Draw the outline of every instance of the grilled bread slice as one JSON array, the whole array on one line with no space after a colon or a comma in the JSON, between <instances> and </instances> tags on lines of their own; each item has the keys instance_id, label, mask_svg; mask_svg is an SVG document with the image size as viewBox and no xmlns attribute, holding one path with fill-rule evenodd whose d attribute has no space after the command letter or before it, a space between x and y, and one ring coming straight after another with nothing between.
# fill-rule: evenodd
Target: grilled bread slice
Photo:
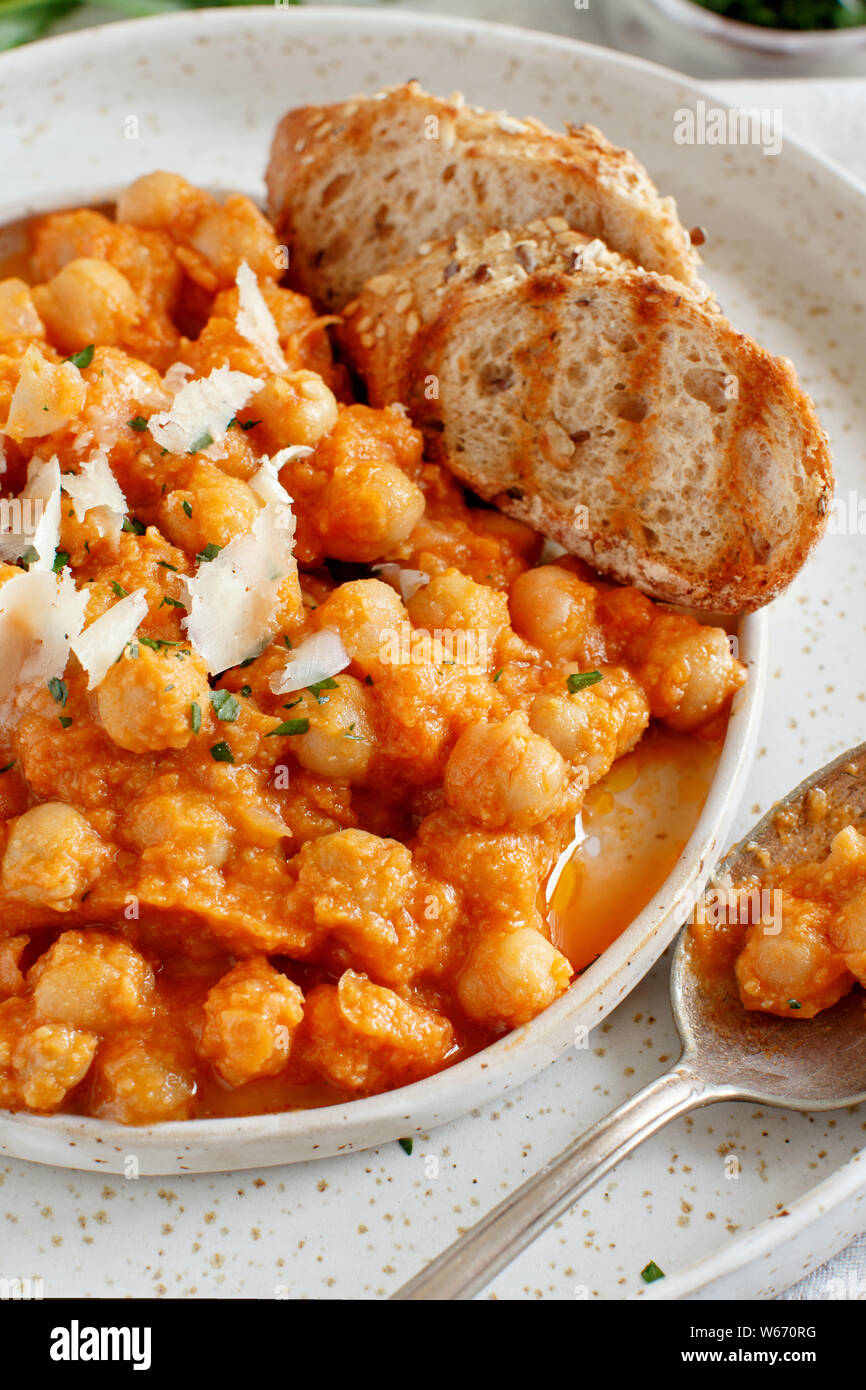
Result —
<instances>
[{"instance_id":1,"label":"grilled bread slice","mask_svg":"<svg viewBox=\"0 0 866 1390\"><path fill-rule=\"evenodd\" d=\"M374 278L346 309L343 339L375 406L401 400L426 436L428 453L503 511L525 521L617 581L636 585L657 598L723 613L756 609L774 597L795 575L822 533L832 494L832 469L827 439L789 361L771 356L673 278L646 272L553 217L512 231L457 234L397 270Z\"/></svg>"},{"instance_id":2,"label":"grilled bread slice","mask_svg":"<svg viewBox=\"0 0 866 1390\"><path fill-rule=\"evenodd\" d=\"M651 270L668 274L706 295L698 276L699 259L670 199L660 197L646 170L629 152L616 148L594 126L570 127L567 134L555 133L536 120L521 121L466 105L458 94L446 100L427 94L415 81L372 96L329 106L309 106L289 111L276 130L267 175L269 212L289 248L293 284L332 312L341 308L369 277L417 255L425 242L452 235L462 228L516 226L541 216L560 215L585 234L602 237L611 247Z\"/></svg>"}]
</instances>

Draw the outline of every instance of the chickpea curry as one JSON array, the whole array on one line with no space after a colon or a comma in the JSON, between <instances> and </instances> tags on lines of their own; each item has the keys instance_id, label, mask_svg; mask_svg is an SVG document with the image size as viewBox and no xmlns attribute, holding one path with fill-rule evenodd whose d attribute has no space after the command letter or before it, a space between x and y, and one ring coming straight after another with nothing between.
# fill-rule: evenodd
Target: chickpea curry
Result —
<instances>
[{"instance_id":1,"label":"chickpea curry","mask_svg":"<svg viewBox=\"0 0 866 1390\"><path fill-rule=\"evenodd\" d=\"M723 631L605 582L569 556L541 564L542 537L470 498L445 470L429 463L401 405L368 409L331 351L327 325L307 299L283 286L285 253L257 206L241 195L219 201L172 174L143 176L106 212L80 208L34 219L20 272L0 281L0 440L3 464L0 589L0 1106L44 1112L63 1109L133 1124L314 1106L394 1088L433 1073L535 1016L568 988L574 967L551 940L544 886L569 843L586 793L640 741L652 720L697 739L717 739L744 673Z\"/></svg>"}]
</instances>

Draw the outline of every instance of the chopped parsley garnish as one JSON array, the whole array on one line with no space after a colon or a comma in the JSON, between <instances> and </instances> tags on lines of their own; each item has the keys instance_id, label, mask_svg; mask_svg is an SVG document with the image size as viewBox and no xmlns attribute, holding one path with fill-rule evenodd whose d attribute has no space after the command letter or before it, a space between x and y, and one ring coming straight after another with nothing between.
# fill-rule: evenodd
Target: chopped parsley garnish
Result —
<instances>
[{"instance_id":1,"label":"chopped parsley garnish","mask_svg":"<svg viewBox=\"0 0 866 1390\"><path fill-rule=\"evenodd\" d=\"M0 768L0 775L4 774L10 770L14 767L14 759Z\"/></svg>"},{"instance_id":2,"label":"chopped parsley garnish","mask_svg":"<svg viewBox=\"0 0 866 1390\"><path fill-rule=\"evenodd\" d=\"M575 693L598 683L603 680L603 674L597 670L587 672L573 673L568 676L566 683L569 693Z\"/></svg>"},{"instance_id":3,"label":"chopped parsley garnish","mask_svg":"<svg viewBox=\"0 0 866 1390\"><path fill-rule=\"evenodd\" d=\"M414 1142L413 1138L409 1137L410 1138L400 1138L398 1142L400 1146L407 1155L411 1156L413 1152Z\"/></svg>"},{"instance_id":4,"label":"chopped parsley garnish","mask_svg":"<svg viewBox=\"0 0 866 1390\"><path fill-rule=\"evenodd\" d=\"M243 685L240 690L240 695L245 698L249 697L253 691L249 685Z\"/></svg>"},{"instance_id":5,"label":"chopped parsley garnish","mask_svg":"<svg viewBox=\"0 0 866 1390\"><path fill-rule=\"evenodd\" d=\"M309 720L306 718L297 718L281 722L277 727L270 731L266 736L291 736L305 734L309 729Z\"/></svg>"},{"instance_id":6,"label":"chopped parsley garnish","mask_svg":"<svg viewBox=\"0 0 866 1390\"><path fill-rule=\"evenodd\" d=\"M68 564L70 557L70 553L60 550L56 550L53 566L53 572L57 574L61 573L66 564Z\"/></svg>"},{"instance_id":7,"label":"chopped parsley garnish","mask_svg":"<svg viewBox=\"0 0 866 1390\"><path fill-rule=\"evenodd\" d=\"M361 741L361 736L354 732L356 726L353 721L344 732L344 737L353 741Z\"/></svg>"},{"instance_id":8,"label":"chopped parsley garnish","mask_svg":"<svg viewBox=\"0 0 866 1390\"><path fill-rule=\"evenodd\" d=\"M308 686L307 689L314 697L318 704L322 705L328 702L328 696L322 696L320 692L339 688L338 683L334 678L326 678Z\"/></svg>"},{"instance_id":9,"label":"chopped parsley garnish","mask_svg":"<svg viewBox=\"0 0 866 1390\"><path fill-rule=\"evenodd\" d=\"M126 516L123 521L121 529L125 532L144 536L146 529L145 525L135 517Z\"/></svg>"},{"instance_id":10,"label":"chopped parsley garnish","mask_svg":"<svg viewBox=\"0 0 866 1390\"><path fill-rule=\"evenodd\" d=\"M302 697L300 694L296 699L285 704L284 704L283 708L289 710L295 707L302 702Z\"/></svg>"},{"instance_id":11,"label":"chopped parsley garnish","mask_svg":"<svg viewBox=\"0 0 866 1390\"><path fill-rule=\"evenodd\" d=\"M174 572L178 572L177 567L164 560L161 559L156 562L158 566L160 566Z\"/></svg>"},{"instance_id":12,"label":"chopped parsley garnish","mask_svg":"<svg viewBox=\"0 0 866 1390\"><path fill-rule=\"evenodd\" d=\"M234 722L238 717L240 707L238 701L232 693L223 689L218 689L210 692L210 700L217 718L225 722Z\"/></svg>"},{"instance_id":13,"label":"chopped parsley garnish","mask_svg":"<svg viewBox=\"0 0 866 1390\"><path fill-rule=\"evenodd\" d=\"M32 545L28 545L24 551L21 558L22 564L27 568L39 559L38 551Z\"/></svg>"},{"instance_id":14,"label":"chopped parsley garnish","mask_svg":"<svg viewBox=\"0 0 866 1390\"><path fill-rule=\"evenodd\" d=\"M61 705L62 707L66 705L68 697L68 688L65 682L59 678L55 677L47 681L48 688L55 702Z\"/></svg>"},{"instance_id":15,"label":"chopped parsley garnish","mask_svg":"<svg viewBox=\"0 0 866 1390\"><path fill-rule=\"evenodd\" d=\"M208 543L202 551L198 552L196 557L199 562L209 562L214 560L220 552L223 547L214 543Z\"/></svg>"},{"instance_id":16,"label":"chopped parsley garnish","mask_svg":"<svg viewBox=\"0 0 866 1390\"><path fill-rule=\"evenodd\" d=\"M59 721L61 725L64 729L68 728L73 722L71 718L63 716L59 716Z\"/></svg>"},{"instance_id":17,"label":"chopped parsley garnish","mask_svg":"<svg viewBox=\"0 0 866 1390\"><path fill-rule=\"evenodd\" d=\"M234 756L228 743L223 740L211 746L210 750L212 758L217 762L234 763Z\"/></svg>"},{"instance_id":18,"label":"chopped parsley garnish","mask_svg":"<svg viewBox=\"0 0 866 1390\"><path fill-rule=\"evenodd\" d=\"M148 422L142 415L138 415L127 421L130 428L137 432L145 432L148 428Z\"/></svg>"},{"instance_id":19,"label":"chopped parsley garnish","mask_svg":"<svg viewBox=\"0 0 866 1390\"><path fill-rule=\"evenodd\" d=\"M197 702L193 702L190 707L191 715L191 726L193 733L197 734L201 728L202 719L201 708Z\"/></svg>"},{"instance_id":20,"label":"chopped parsley garnish","mask_svg":"<svg viewBox=\"0 0 866 1390\"><path fill-rule=\"evenodd\" d=\"M284 644L287 650L293 650L293 645L291 639L285 634L283 637Z\"/></svg>"},{"instance_id":21,"label":"chopped parsley garnish","mask_svg":"<svg viewBox=\"0 0 866 1390\"><path fill-rule=\"evenodd\" d=\"M137 640L140 644L158 652L167 648L178 647L182 645L180 641L171 641L163 639L156 639L145 636L139 636ZM181 653L176 653L176 655L181 655Z\"/></svg>"},{"instance_id":22,"label":"chopped parsley garnish","mask_svg":"<svg viewBox=\"0 0 866 1390\"><path fill-rule=\"evenodd\" d=\"M120 598L128 596L129 591L127 590L115 580L109 580L112 589L116 596Z\"/></svg>"},{"instance_id":23,"label":"chopped parsley garnish","mask_svg":"<svg viewBox=\"0 0 866 1390\"><path fill-rule=\"evenodd\" d=\"M250 419L246 421L240 422L242 430L247 431L251 430L254 427L261 423L261 419L257 420Z\"/></svg>"},{"instance_id":24,"label":"chopped parsley garnish","mask_svg":"<svg viewBox=\"0 0 866 1390\"><path fill-rule=\"evenodd\" d=\"M794 1010L798 1010L802 1007L802 1003L794 999L787 1000L787 1008Z\"/></svg>"},{"instance_id":25,"label":"chopped parsley garnish","mask_svg":"<svg viewBox=\"0 0 866 1390\"><path fill-rule=\"evenodd\" d=\"M169 606L186 610L185 609L185 605L181 602L167 595L161 600L159 607L165 606Z\"/></svg>"},{"instance_id":26,"label":"chopped parsley garnish","mask_svg":"<svg viewBox=\"0 0 866 1390\"><path fill-rule=\"evenodd\" d=\"M188 452L191 456L209 447L214 441L212 435L206 431L194 441Z\"/></svg>"},{"instance_id":27,"label":"chopped parsley garnish","mask_svg":"<svg viewBox=\"0 0 866 1390\"><path fill-rule=\"evenodd\" d=\"M645 1283L649 1284L665 1277L664 1271L653 1261L650 1261L641 1272L641 1277Z\"/></svg>"},{"instance_id":28,"label":"chopped parsley garnish","mask_svg":"<svg viewBox=\"0 0 866 1390\"><path fill-rule=\"evenodd\" d=\"M70 362L79 369L83 369L89 367L93 359L95 348L95 344L90 344L83 349L63 359L66 362Z\"/></svg>"},{"instance_id":29,"label":"chopped parsley garnish","mask_svg":"<svg viewBox=\"0 0 866 1390\"><path fill-rule=\"evenodd\" d=\"M497 683L503 673L504 668L500 668L493 674L492 679L493 683Z\"/></svg>"},{"instance_id":30,"label":"chopped parsley garnish","mask_svg":"<svg viewBox=\"0 0 866 1390\"><path fill-rule=\"evenodd\" d=\"M192 506L188 500L184 499L182 502L182 508L187 517L190 518L192 517Z\"/></svg>"}]
</instances>

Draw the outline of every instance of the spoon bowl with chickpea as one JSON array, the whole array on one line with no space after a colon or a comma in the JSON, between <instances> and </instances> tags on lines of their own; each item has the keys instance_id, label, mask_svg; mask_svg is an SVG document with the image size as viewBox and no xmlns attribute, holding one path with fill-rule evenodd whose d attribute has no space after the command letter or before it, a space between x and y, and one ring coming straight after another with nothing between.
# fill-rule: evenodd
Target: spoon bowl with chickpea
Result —
<instances>
[{"instance_id":1,"label":"spoon bowl with chickpea","mask_svg":"<svg viewBox=\"0 0 866 1390\"><path fill-rule=\"evenodd\" d=\"M851 1106L866 1100L866 1020L862 988L866 983L866 744L859 745L820 769L775 805L726 856L673 949L670 998L683 1049L675 1065L588 1130L392 1296L398 1300L469 1299L614 1166L669 1121L692 1110L721 1101L742 1101L801 1111L820 1111Z\"/></svg>"}]
</instances>

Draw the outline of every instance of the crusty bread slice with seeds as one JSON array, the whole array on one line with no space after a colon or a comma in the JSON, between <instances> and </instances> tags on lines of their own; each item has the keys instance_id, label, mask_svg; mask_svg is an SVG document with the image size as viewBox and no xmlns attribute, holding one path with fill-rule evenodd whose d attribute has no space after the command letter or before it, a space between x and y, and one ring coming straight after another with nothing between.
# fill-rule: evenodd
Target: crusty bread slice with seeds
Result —
<instances>
[{"instance_id":1,"label":"crusty bread slice with seeds","mask_svg":"<svg viewBox=\"0 0 866 1390\"><path fill-rule=\"evenodd\" d=\"M823 531L833 488L827 439L790 363L765 351L677 281L638 268L554 217L508 232L457 234L406 265L370 281L347 313L342 337L375 406L401 400L426 436L427 450L484 498L551 537L602 572L665 600L726 613L755 609L772 599L796 574Z\"/></svg>"},{"instance_id":2,"label":"crusty bread slice with seeds","mask_svg":"<svg viewBox=\"0 0 866 1390\"><path fill-rule=\"evenodd\" d=\"M355 295L365 280L416 255L425 242L452 235L464 227L489 228L520 225L538 217L560 215L585 234L602 237L611 247L649 269L672 275L702 294L707 294L698 277L698 256L670 198L661 198L643 166L628 152L612 145L594 126L570 127L567 134L553 132L536 120L521 121L466 105L458 94L446 100L431 96L414 81L373 96L328 106L309 106L290 111L277 127L267 173L269 212L290 249L290 273L293 284L329 310L337 311Z\"/></svg>"}]
</instances>

